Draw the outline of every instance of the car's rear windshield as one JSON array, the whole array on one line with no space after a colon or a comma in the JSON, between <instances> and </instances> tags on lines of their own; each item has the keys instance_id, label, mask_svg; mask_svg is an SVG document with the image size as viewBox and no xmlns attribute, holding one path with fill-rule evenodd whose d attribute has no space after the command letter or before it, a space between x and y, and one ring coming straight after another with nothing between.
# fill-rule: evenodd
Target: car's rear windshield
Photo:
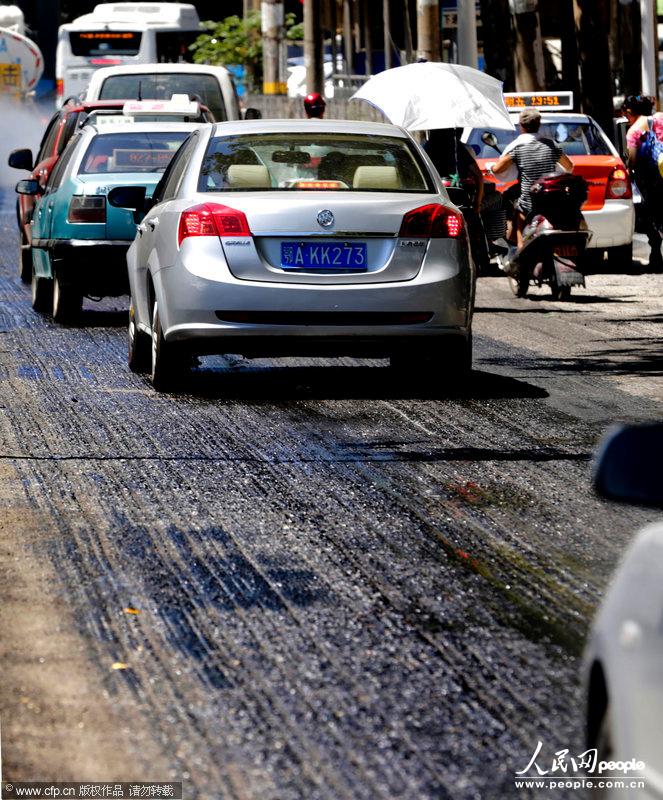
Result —
<instances>
[{"instance_id":1,"label":"car's rear windshield","mask_svg":"<svg viewBox=\"0 0 663 800\"><path fill-rule=\"evenodd\" d=\"M133 132L106 134L99 134L91 142L82 160L78 174L130 173L143 172L162 173L183 141L188 136L188 132Z\"/></svg>"},{"instance_id":2,"label":"car's rear windshield","mask_svg":"<svg viewBox=\"0 0 663 800\"><path fill-rule=\"evenodd\" d=\"M251 134L215 137L211 139L201 169L198 188L200 192L235 191L316 191L357 191L430 193L435 191L432 180L414 145L407 139L385 136L330 133L305 133Z\"/></svg>"},{"instance_id":3,"label":"car's rear windshield","mask_svg":"<svg viewBox=\"0 0 663 800\"><path fill-rule=\"evenodd\" d=\"M126 31L69 31L69 40L73 56L81 56L85 57L96 56L119 55L134 56L139 53L142 37L142 32Z\"/></svg>"},{"instance_id":4,"label":"car's rear windshield","mask_svg":"<svg viewBox=\"0 0 663 800\"><path fill-rule=\"evenodd\" d=\"M590 120L579 122L563 121L557 122L545 122L540 126L539 136L550 139L556 142L568 156L595 155L612 155L611 151L597 126ZM499 151L482 141L481 136L487 130L482 128L472 130L467 142L473 150L478 158L489 158L494 159L499 156ZM517 136L519 132L492 130L498 141L500 151Z\"/></svg>"},{"instance_id":5,"label":"car's rear windshield","mask_svg":"<svg viewBox=\"0 0 663 800\"><path fill-rule=\"evenodd\" d=\"M228 117L219 82L214 75L196 73L165 72L157 73L126 74L110 76L102 83L99 99L135 99L139 97L143 99L170 99L173 94L183 94L199 97L201 102L208 107L217 121L225 121Z\"/></svg>"}]
</instances>

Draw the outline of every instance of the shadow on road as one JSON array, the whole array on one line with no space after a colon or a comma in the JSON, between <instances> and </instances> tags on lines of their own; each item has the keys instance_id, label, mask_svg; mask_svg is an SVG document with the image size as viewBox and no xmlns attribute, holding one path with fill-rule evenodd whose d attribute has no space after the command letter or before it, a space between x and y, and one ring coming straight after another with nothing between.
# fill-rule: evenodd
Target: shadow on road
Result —
<instances>
[{"instance_id":1,"label":"shadow on road","mask_svg":"<svg viewBox=\"0 0 663 800\"><path fill-rule=\"evenodd\" d=\"M250 366L230 369L219 367L216 363L208 368L193 371L187 378L183 390L186 394L207 399L240 400L267 404L287 400L318 399L358 400L363 399L452 399L456 400L489 399L543 398L549 396L545 390L517 379L475 370L465 383L460 384L451 377L446 382L443 376L426 381L404 376L382 366Z\"/></svg>"},{"instance_id":2,"label":"shadow on road","mask_svg":"<svg viewBox=\"0 0 663 800\"><path fill-rule=\"evenodd\" d=\"M115 328L126 327L128 324L128 310L108 310L84 309L76 321L65 327L88 328Z\"/></svg>"},{"instance_id":3,"label":"shadow on road","mask_svg":"<svg viewBox=\"0 0 663 800\"><path fill-rule=\"evenodd\" d=\"M613 340L614 347L587 352L578 357L570 358L557 358L550 356L534 356L518 359L518 370L562 374L646 375L651 377L663 375L663 338L653 339L649 337L638 337ZM513 358L497 356L484 359L487 363L497 366L513 366Z\"/></svg>"}]
</instances>

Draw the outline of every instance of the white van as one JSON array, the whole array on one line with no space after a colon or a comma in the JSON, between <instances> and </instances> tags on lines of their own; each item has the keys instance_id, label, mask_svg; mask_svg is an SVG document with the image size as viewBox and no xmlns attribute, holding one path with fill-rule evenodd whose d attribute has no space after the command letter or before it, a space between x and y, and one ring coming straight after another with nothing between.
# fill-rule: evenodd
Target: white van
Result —
<instances>
[{"instance_id":1,"label":"white van","mask_svg":"<svg viewBox=\"0 0 663 800\"><path fill-rule=\"evenodd\" d=\"M129 64L180 62L192 60L189 46L201 32L200 20L193 4L162 2L117 2L98 4L91 13L79 17L72 22L60 26L56 56L56 81L58 105L67 97L78 96L85 88L93 73L99 68Z\"/></svg>"},{"instance_id":2,"label":"white van","mask_svg":"<svg viewBox=\"0 0 663 800\"><path fill-rule=\"evenodd\" d=\"M170 100L173 94L194 96L211 111L217 121L236 120L241 118L236 91L230 73L224 67L182 63L172 64L163 63L101 68L92 75L84 97L84 101L109 100L131 100L135 99L152 100Z\"/></svg>"}]
</instances>

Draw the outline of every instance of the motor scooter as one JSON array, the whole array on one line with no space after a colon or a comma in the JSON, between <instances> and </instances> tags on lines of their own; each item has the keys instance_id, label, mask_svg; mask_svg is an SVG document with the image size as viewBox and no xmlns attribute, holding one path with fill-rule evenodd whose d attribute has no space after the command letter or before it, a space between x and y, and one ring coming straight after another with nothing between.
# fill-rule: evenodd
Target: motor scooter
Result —
<instances>
[{"instance_id":1,"label":"motor scooter","mask_svg":"<svg viewBox=\"0 0 663 800\"><path fill-rule=\"evenodd\" d=\"M525 297L531 283L540 286L545 283L550 286L553 299L569 300L573 286L585 286L585 279L582 270L584 253L591 236L581 212L581 207L587 198L588 190L587 183L580 175L554 173L542 176L531 185L532 211L525 222L522 245L512 254L498 257L503 260L502 267L508 276L512 290L517 297Z\"/></svg>"}]
</instances>

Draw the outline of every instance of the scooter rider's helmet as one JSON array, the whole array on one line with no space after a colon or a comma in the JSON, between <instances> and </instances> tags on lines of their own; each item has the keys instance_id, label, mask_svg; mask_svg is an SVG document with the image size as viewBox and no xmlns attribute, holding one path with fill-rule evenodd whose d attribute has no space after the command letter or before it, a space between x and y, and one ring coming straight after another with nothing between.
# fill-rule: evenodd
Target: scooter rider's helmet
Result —
<instances>
[{"instance_id":1,"label":"scooter rider's helmet","mask_svg":"<svg viewBox=\"0 0 663 800\"><path fill-rule=\"evenodd\" d=\"M307 95L304 100L304 107L308 118L323 118L326 107L326 102L320 93L315 92Z\"/></svg>"}]
</instances>

